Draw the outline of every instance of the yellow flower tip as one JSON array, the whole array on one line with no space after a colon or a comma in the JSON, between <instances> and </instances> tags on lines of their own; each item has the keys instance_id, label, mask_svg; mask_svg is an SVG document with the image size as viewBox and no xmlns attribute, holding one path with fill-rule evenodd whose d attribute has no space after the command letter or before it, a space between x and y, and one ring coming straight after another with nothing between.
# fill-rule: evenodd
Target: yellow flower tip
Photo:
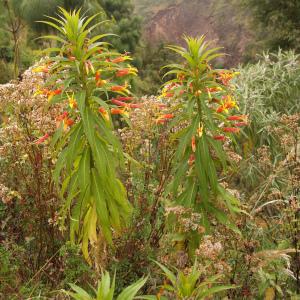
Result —
<instances>
[{"instance_id":1,"label":"yellow flower tip","mask_svg":"<svg viewBox=\"0 0 300 300\"><path fill-rule=\"evenodd\" d=\"M42 93L42 91L41 90L37 90L34 94L33 96L36 97L37 95L41 95Z\"/></svg>"},{"instance_id":2,"label":"yellow flower tip","mask_svg":"<svg viewBox=\"0 0 300 300\"><path fill-rule=\"evenodd\" d=\"M48 97L48 102L52 102L51 101L54 95L52 94L51 93Z\"/></svg>"},{"instance_id":3,"label":"yellow flower tip","mask_svg":"<svg viewBox=\"0 0 300 300\"><path fill-rule=\"evenodd\" d=\"M32 70L33 73L37 73L41 72L41 67L37 67L33 69Z\"/></svg>"},{"instance_id":4,"label":"yellow flower tip","mask_svg":"<svg viewBox=\"0 0 300 300\"><path fill-rule=\"evenodd\" d=\"M197 130L197 131L199 138L201 138L203 134L204 125L199 123Z\"/></svg>"},{"instance_id":5,"label":"yellow flower tip","mask_svg":"<svg viewBox=\"0 0 300 300\"><path fill-rule=\"evenodd\" d=\"M202 92L201 90L197 90L195 93L195 96L199 96L203 93Z\"/></svg>"}]
</instances>

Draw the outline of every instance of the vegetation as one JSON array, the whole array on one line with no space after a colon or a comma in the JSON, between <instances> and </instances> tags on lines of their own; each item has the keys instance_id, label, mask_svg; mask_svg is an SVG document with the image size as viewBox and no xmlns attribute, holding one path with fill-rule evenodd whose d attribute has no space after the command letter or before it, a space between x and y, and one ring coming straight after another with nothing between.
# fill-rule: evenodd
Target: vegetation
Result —
<instances>
[{"instance_id":1,"label":"vegetation","mask_svg":"<svg viewBox=\"0 0 300 300\"><path fill-rule=\"evenodd\" d=\"M300 61L295 44L283 44L296 50L265 51L256 61L231 70L215 68L219 57L224 55L221 48L214 48L205 36L193 37L185 36L181 45L146 47L140 40L140 20L130 14L132 7L129 1L62 1L56 11L57 1L40 2L49 16L39 22L40 26L30 22L40 16L38 11L25 10L29 2L2 1L1 16L10 35L2 52L3 68L9 68L16 80L0 86L0 299L119 300L142 299L157 300L256 299L298 299L300 295L300 160L299 149L300 127L299 101L300 89ZM43 35L35 42L29 44L28 36ZM110 26L104 19L104 12L115 21ZM24 54L27 50L30 56L25 64ZM121 37L117 43L116 31Z\"/></svg>"},{"instance_id":2,"label":"vegetation","mask_svg":"<svg viewBox=\"0 0 300 300\"><path fill-rule=\"evenodd\" d=\"M239 1L248 12L250 8L253 25L252 25L255 29L258 42L265 45L271 50L277 50L279 46L282 49L297 49L299 52L299 39L300 33L299 29L300 21L300 5L298 1L293 1L277 0L273 1L261 0L243 0Z\"/></svg>"}]
</instances>

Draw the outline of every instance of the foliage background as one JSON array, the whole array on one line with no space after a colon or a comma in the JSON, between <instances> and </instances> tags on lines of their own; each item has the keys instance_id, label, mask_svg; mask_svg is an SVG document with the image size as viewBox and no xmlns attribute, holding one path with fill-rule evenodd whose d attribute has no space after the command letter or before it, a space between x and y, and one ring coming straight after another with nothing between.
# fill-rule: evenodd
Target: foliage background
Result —
<instances>
[{"instance_id":1,"label":"foliage background","mask_svg":"<svg viewBox=\"0 0 300 300\"><path fill-rule=\"evenodd\" d=\"M211 281L217 286L236 286L215 295L214 299L298 299L300 291L299 185L300 179L299 130L300 71L299 60L299 1L266 1L246 0L212 1L207 11L216 16L215 28L227 28L228 23L233 24L229 32L222 32L218 44L226 46L226 52L232 56L228 61L218 60L215 67L234 67L240 74L232 82L235 97L239 100L240 113L248 116L248 125L236 138L236 142L223 147L231 163L226 174L217 173L223 184L239 199L245 214L239 214L231 220L242 233L242 236L212 220L212 231L206 234L196 212L179 205L173 206L165 191L172 176L172 164L177 145L172 138L169 123L158 126L156 121L164 114L175 114L181 111L177 102L159 97L163 81L173 79L170 75L162 79L165 71L160 68L169 63L176 63L180 60L163 47L168 41L150 39L146 32L153 16L166 16L181 8L183 1L122 1L116 0L62 1L0 1L0 18L3 25L0 29L0 83L6 83L14 77L16 80L0 87L0 299L69 299L61 289L70 290L69 283L76 284L92 295L92 289L102 277L101 268L108 270L112 279L116 270L115 294L119 294L127 287L144 277L148 278L140 293L182 299L182 292L191 277L196 278L195 288L200 285L211 290ZM36 140L48 132L56 129L56 116L64 112L60 104L49 107L47 97L41 95L34 97L35 90L47 81L47 74L35 73L31 67L42 55L41 50L52 44L36 39L40 34L54 33L46 26L37 25L34 21L42 19L44 14L55 16L57 4L69 9L81 6L91 14L99 12L98 20L112 18L112 23L101 27L100 32L112 31L121 37L107 39L122 53L130 51L134 59L133 63L139 70L139 75L130 82L140 107L129 114L130 127L120 116L114 119L123 150L133 158L127 161L121 178L126 188L128 198L134 209L130 225L118 236L114 236L114 247L101 249L98 264L90 265L83 259L80 248L68 242L68 223L62 226L59 211L61 207L60 198L52 182L51 172L55 163L49 144L35 145ZM236 28L248 34L241 56L236 55L235 49L228 46L235 44ZM192 240L196 230L198 237L192 257L186 239L182 237L182 232ZM170 33L178 30L170 22L159 28ZM151 259L168 266L169 270L162 270ZM196 5L209 5L204 0ZM174 39L181 39L175 33ZM198 265L193 265L196 257Z\"/></svg>"}]
</instances>

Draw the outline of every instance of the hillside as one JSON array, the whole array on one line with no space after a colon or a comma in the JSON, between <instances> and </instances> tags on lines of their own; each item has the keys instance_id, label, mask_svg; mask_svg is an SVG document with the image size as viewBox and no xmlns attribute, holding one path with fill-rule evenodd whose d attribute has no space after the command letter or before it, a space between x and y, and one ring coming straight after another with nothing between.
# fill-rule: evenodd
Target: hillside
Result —
<instances>
[{"instance_id":1,"label":"hillside","mask_svg":"<svg viewBox=\"0 0 300 300\"><path fill-rule=\"evenodd\" d=\"M240 62L244 51L250 37L246 31L244 24L238 21L236 8L231 5L228 1L194 0L185 1L179 0L167 0L163 1L153 0L151 2L144 0L135 0L136 8L137 13L144 19L144 39L152 43L165 42L180 42L183 34L195 36L206 34L209 39L214 40L215 44L223 46L226 53L231 53L231 56L227 56L225 59L225 65L235 65Z\"/></svg>"}]
</instances>

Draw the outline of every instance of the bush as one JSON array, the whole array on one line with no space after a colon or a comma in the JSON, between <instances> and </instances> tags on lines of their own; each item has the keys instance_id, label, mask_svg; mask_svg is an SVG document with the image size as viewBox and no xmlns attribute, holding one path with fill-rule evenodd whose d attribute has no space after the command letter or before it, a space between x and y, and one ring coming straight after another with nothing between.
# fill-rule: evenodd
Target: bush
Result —
<instances>
[{"instance_id":1,"label":"bush","mask_svg":"<svg viewBox=\"0 0 300 300\"><path fill-rule=\"evenodd\" d=\"M3 60L0 60L0 84L6 83L10 81L13 77L13 65L12 63L8 63Z\"/></svg>"}]
</instances>

